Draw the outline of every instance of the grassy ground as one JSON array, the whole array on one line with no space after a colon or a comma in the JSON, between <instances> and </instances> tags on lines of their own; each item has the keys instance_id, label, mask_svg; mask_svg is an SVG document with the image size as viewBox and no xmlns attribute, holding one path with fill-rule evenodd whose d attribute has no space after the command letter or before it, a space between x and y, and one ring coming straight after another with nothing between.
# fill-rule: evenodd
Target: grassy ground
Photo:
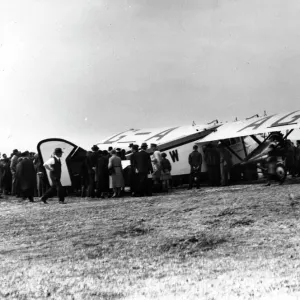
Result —
<instances>
[{"instance_id":1,"label":"grassy ground","mask_svg":"<svg viewBox=\"0 0 300 300\"><path fill-rule=\"evenodd\" d=\"M177 190L167 195L162 195L146 198L135 198L96 200L88 200L77 198L68 199L68 204L60 206L55 198L48 206L38 203L21 203L14 199L0 200L0 298L14 299L181 299L295 299L300 298L300 236L300 204L291 205L288 195L292 193L300 195L299 185L290 183L280 186L244 185L222 188L205 188L198 190Z\"/></svg>"}]
</instances>

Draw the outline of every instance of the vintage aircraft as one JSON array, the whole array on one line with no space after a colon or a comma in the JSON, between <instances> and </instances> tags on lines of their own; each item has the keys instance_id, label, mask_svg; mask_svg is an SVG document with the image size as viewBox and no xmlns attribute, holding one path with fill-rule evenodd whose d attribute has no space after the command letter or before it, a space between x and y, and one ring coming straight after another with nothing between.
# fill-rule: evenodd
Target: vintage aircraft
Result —
<instances>
[{"instance_id":1,"label":"vintage aircraft","mask_svg":"<svg viewBox=\"0 0 300 300\"><path fill-rule=\"evenodd\" d=\"M188 176L190 169L188 162L188 156L191 151L194 144L199 145L199 150L203 155L203 150L208 143L214 144L223 143L232 155L232 164L237 167L238 173L243 169L256 169L255 161L253 159L254 154L259 155L260 151L269 139L269 134L273 132L287 132L283 139L286 139L293 130L300 128L300 111L295 111L291 113L273 115L261 117L257 116L256 119L249 119L225 123L217 123L194 126L186 126L166 128L146 129L131 129L108 138L97 144L101 150L106 150L110 147L130 150L129 143L140 144L143 142L154 143L158 145L159 150L167 153L172 165L172 177L183 180ZM64 149L64 160L62 166L62 184L65 186L78 186L80 179L80 169L84 160L87 151L68 141L61 139L52 138L41 141L37 147L40 155L43 161L50 157L54 148L59 147ZM122 161L124 168L128 167L129 161ZM206 172L207 169L204 161L202 168L202 172ZM280 169L281 173L287 171ZM261 135L267 135L264 139Z\"/></svg>"}]
</instances>

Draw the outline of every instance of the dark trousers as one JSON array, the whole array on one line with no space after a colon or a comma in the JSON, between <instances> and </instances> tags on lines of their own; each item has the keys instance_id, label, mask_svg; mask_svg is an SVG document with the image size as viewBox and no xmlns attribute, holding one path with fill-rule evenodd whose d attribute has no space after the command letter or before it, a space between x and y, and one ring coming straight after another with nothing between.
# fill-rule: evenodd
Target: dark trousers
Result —
<instances>
[{"instance_id":1,"label":"dark trousers","mask_svg":"<svg viewBox=\"0 0 300 300\"><path fill-rule=\"evenodd\" d=\"M229 177L229 169L228 165L224 165L224 163L221 163L220 166L220 173L221 181L221 185L224 186L228 185Z\"/></svg>"},{"instance_id":2,"label":"dark trousers","mask_svg":"<svg viewBox=\"0 0 300 300\"><path fill-rule=\"evenodd\" d=\"M37 193L38 197L41 197L44 193L46 189L45 184L44 175L42 174L37 174Z\"/></svg>"},{"instance_id":3,"label":"dark trousers","mask_svg":"<svg viewBox=\"0 0 300 300\"><path fill-rule=\"evenodd\" d=\"M46 200L54 195L57 190L57 195L59 199L60 202L64 202L65 194L64 188L63 187L59 179L55 179L57 180L52 180L52 185L46 192L42 197L42 200Z\"/></svg>"},{"instance_id":4,"label":"dark trousers","mask_svg":"<svg viewBox=\"0 0 300 300\"><path fill-rule=\"evenodd\" d=\"M148 180L148 173L139 173L137 174L138 180L138 192L140 196L151 195L152 195L152 179L150 180Z\"/></svg>"},{"instance_id":5,"label":"dark trousers","mask_svg":"<svg viewBox=\"0 0 300 300\"><path fill-rule=\"evenodd\" d=\"M7 179L3 178L2 181L2 191L4 195L8 195L11 191L11 179Z\"/></svg>"},{"instance_id":6,"label":"dark trousers","mask_svg":"<svg viewBox=\"0 0 300 300\"><path fill-rule=\"evenodd\" d=\"M87 175L89 175L88 180L89 180L88 191L88 197L93 197L91 198L95 197L95 172L91 172Z\"/></svg>"},{"instance_id":7,"label":"dark trousers","mask_svg":"<svg viewBox=\"0 0 300 300\"><path fill-rule=\"evenodd\" d=\"M109 177L108 175L106 176L100 176L102 177L98 179L96 183L97 188L97 192L96 196L99 197L103 196L103 194L108 193L109 193Z\"/></svg>"},{"instance_id":8,"label":"dark trousers","mask_svg":"<svg viewBox=\"0 0 300 300\"><path fill-rule=\"evenodd\" d=\"M189 180L189 187L190 189L193 188L194 183L196 183L196 187L199 188L200 186L200 172L198 171L193 171L193 169L190 173Z\"/></svg>"},{"instance_id":9,"label":"dark trousers","mask_svg":"<svg viewBox=\"0 0 300 300\"><path fill-rule=\"evenodd\" d=\"M27 198L31 201L33 201L34 193L34 187L32 188L26 189L21 191L21 195L24 200Z\"/></svg>"},{"instance_id":10,"label":"dark trousers","mask_svg":"<svg viewBox=\"0 0 300 300\"><path fill-rule=\"evenodd\" d=\"M212 186L216 186L220 185L220 165L211 165L207 166L208 171L209 183Z\"/></svg>"},{"instance_id":11,"label":"dark trousers","mask_svg":"<svg viewBox=\"0 0 300 300\"><path fill-rule=\"evenodd\" d=\"M12 184L11 195L15 196L19 196L20 192L18 186L18 180L16 174L17 173L12 173Z\"/></svg>"},{"instance_id":12,"label":"dark trousers","mask_svg":"<svg viewBox=\"0 0 300 300\"><path fill-rule=\"evenodd\" d=\"M138 174L136 174L136 173L132 171L130 174L130 188L131 193L137 193L138 191L139 181Z\"/></svg>"}]
</instances>

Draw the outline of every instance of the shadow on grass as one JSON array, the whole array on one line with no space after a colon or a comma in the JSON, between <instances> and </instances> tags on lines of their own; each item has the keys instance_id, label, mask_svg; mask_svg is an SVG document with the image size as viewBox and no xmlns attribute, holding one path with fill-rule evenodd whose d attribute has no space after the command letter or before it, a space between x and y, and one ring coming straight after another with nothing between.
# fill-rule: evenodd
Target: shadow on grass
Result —
<instances>
[{"instance_id":1,"label":"shadow on grass","mask_svg":"<svg viewBox=\"0 0 300 300\"><path fill-rule=\"evenodd\" d=\"M237 213L237 209L233 208L226 208L217 215L219 217L230 215L236 214Z\"/></svg>"},{"instance_id":2,"label":"shadow on grass","mask_svg":"<svg viewBox=\"0 0 300 300\"><path fill-rule=\"evenodd\" d=\"M235 227L244 226L248 226L254 223L255 221L251 219L247 218L243 218L241 219L235 220L234 219L230 225L231 228Z\"/></svg>"},{"instance_id":3,"label":"shadow on grass","mask_svg":"<svg viewBox=\"0 0 300 300\"><path fill-rule=\"evenodd\" d=\"M178 254L181 256L192 255L196 255L202 252L213 250L223 243L227 242L227 237L204 232L202 232L195 235L179 238L174 238L169 240L163 244L159 246L159 252L164 253Z\"/></svg>"},{"instance_id":4,"label":"shadow on grass","mask_svg":"<svg viewBox=\"0 0 300 300\"><path fill-rule=\"evenodd\" d=\"M142 219L138 221L132 221L129 225L125 225L122 229L118 230L117 230L112 234L115 236L120 236L125 238L128 237L133 237L145 235L149 233L154 230L154 229L147 225L143 219Z\"/></svg>"},{"instance_id":5,"label":"shadow on grass","mask_svg":"<svg viewBox=\"0 0 300 300\"><path fill-rule=\"evenodd\" d=\"M97 299L106 300L114 300L121 299L125 297L125 295L121 293L107 292L93 292L88 295L88 296L92 296L94 300L94 297L97 297Z\"/></svg>"}]
</instances>

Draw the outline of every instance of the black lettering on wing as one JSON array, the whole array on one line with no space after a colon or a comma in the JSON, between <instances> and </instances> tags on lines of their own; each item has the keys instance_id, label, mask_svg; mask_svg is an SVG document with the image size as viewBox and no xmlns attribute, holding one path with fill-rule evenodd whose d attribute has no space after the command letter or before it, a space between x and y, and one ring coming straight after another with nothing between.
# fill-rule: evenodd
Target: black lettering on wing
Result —
<instances>
[{"instance_id":1,"label":"black lettering on wing","mask_svg":"<svg viewBox=\"0 0 300 300\"><path fill-rule=\"evenodd\" d=\"M299 111L295 111L293 112L288 114L281 118L275 122L269 127L272 127L283 126L296 124L296 121L300 118L300 114L293 116L290 121L282 122L283 120L297 112Z\"/></svg>"},{"instance_id":2,"label":"black lettering on wing","mask_svg":"<svg viewBox=\"0 0 300 300\"><path fill-rule=\"evenodd\" d=\"M174 151L169 151L169 153L173 162L179 161L179 157L178 152L177 150L172 150Z\"/></svg>"},{"instance_id":3,"label":"black lettering on wing","mask_svg":"<svg viewBox=\"0 0 300 300\"><path fill-rule=\"evenodd\" d=\"M168 129L161 132L147 139L146 141L148 141L152 139L156 138L156 141L159 141L160 140L168 134L178 128L179 127L173 127L175 128Z\"/></svg>"},{"instance_id":4,"label":"black lettering on wing","mask_svg":"<svg viewBox=\"0 0 300 300\"><path fill-rule=\"evenodd\" d=\"M257 129L267 121L275 115L272 115L256 121L250 124L239 130L237 131L240 132L248 128L252 128L253 130Z\"/></svg>"}]
</instances>

